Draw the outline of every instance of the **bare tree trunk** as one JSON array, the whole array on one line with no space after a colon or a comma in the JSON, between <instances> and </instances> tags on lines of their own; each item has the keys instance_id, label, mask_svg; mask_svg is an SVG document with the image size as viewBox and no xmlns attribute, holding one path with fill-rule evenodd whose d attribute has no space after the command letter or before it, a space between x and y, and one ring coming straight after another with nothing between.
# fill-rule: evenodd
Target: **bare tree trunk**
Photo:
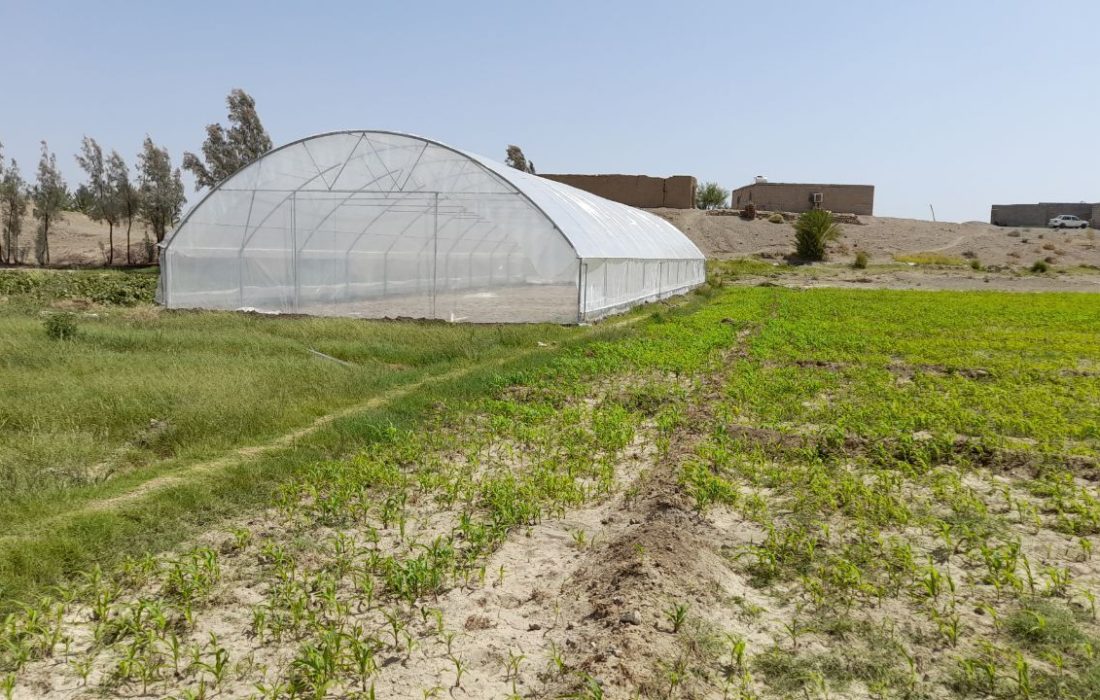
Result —
<instances>
[{"instance_id":1,"label":"bare tree trunk","mask_svg":"<svg viewBox=\"0 0 1100 700\"><path fill-rule=\"evenodd\" d=\"M109 244L107 256L107 266L111 266L113 263L114 252L113 239L113 231L114 223L109 221Z\"/></svg>"},{"instance_id":2,"label":"bare tree trunk","mask_svg":"<svg viewBox=\"0 0 1100 700\"><path fill-rule=\"evenodd\" d=\"M126 259L127 265L132 265L131 252L131 232L133 217L127 217L126 246Z\"/></svg>"}]
</instances>

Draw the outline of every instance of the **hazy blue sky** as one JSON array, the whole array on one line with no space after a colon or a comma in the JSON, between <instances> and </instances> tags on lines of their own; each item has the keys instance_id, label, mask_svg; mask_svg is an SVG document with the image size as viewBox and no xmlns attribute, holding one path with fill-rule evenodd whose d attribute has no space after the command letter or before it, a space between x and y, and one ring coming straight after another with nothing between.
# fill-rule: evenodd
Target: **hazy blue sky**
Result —
<instances>
[{"instance_id":1,"label":"hazy blue sky","mask_svg":"<svg viewBox=\"0 0 1100 700\"><path fill-rule=\"evenodd\" d=\"M294 2L62 2L0 0L0 45L6 65L0 85L0 139L28 176L34 174L40 138L48 140L74 186L80 177L73 158L85 133L132 159L146 133L168 148L177 164L184 150L199 150L205 123L224 119L224 97L232 87L249 90L276 145L317 132L346 128L383 128L417 133L502 160L506 143L520 144L542 172L689 174L734 188L763 173L774 180L870 183L876 185L876 214L928 218L930 202L941 220L987 220L991 202L1100 200L1100 168L1097 160L1100 108L1100 2L967 2L643 2Z\"/></svg>"}]
</instances>

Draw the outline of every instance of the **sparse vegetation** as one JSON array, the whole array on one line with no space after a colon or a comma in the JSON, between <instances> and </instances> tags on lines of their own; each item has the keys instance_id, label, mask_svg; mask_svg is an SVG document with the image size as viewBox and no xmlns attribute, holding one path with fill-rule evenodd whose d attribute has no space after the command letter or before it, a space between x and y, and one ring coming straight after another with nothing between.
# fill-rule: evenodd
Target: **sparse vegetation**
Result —
<instances>
[{"instance_id":1,"label":"sparse vegetation","mask_svg":"<svg viewBox=\"0 0 1100 700\"><path fill-rule=\"evenodd\" d=\"M1036 273L1045 273L1049 271L1049 263L1045 260L1037 260L1029 268L1031 272Z\"/></svg>"},{"instance_id":2,"label":"sparse vegetation","mask_svg":"<svg viewBox=\"0 0 1100 700\"><path fill-rule=\"evenodd\" d=\"M918 265L939 266L964 266L969 263L964 258L946 255L940 253L920 252L921 253L899 254L894 255L893 258L896 262Z\"/></svg>"},{"instance_id":3,"label":"sparse vegetation","mask_svg":"<svg viewBox=\"0 0 1100 700\"><path fill-rule=\"evenodd\" d=\"M826 256L826 250L827 244L838 239L841 234L841 227L835 223L832 213L821 209L815 209L801 214L795 224L795 243L796 255L800 260L809 262L825 260Z\"/></svg>"},{"instance_id":4,"label":"sparse vegetation","mask_svg":"<svg viewBox=\"0 0 1100 700\"><path fill-rule=\"evenodd\" d=\"M771 223L776 224L780 224L785 222L783 215L777 212L770 214L767 220Z\"/></svg>"},{"instance_id":5,"label":"sparse vegetation","mask_svg":"<svg viewBox=\"0 0 1100 700\"><path fill-rule=\"evenodd\" d=\"M723 188L716 182L706 182L698 187L696 194L696 207L699 209L709 210L724 207L729 196L729 191Z\"/></svg>"},{"instance_id":6,"label":"sparse vegetation","mask_svg":"<svg viewBox=\"0 0 1100 700\"><path fill-rule=\"evenodd\" d=\"M856 269L866 269L869 262L869 255L863 250L857 252L851 266Z\"/></svg>"}]
</instances>

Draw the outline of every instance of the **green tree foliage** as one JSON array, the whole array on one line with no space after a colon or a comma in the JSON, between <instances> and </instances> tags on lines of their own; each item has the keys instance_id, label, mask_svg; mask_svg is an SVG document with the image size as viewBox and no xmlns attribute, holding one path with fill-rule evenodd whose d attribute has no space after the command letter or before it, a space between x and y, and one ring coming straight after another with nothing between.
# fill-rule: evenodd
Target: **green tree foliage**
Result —
<instances>
[{"instance_id":1,"label":"green tree foliage","mask_svg":"<svg viewBox=\"0 0 1100 700\"><path fill-rule=\"evenodd\" d=\"M19 239L22 232L23 220L26 214L28 204L27 187L20 173L17 162L12 160L10 166L4 169L0 184L0 240L0 262L11 264L22 262L22 256L19 246Z\"/></svg>"},{"instance_id":2,"label":"green tree foliage","mask_svg":"<svg viewBox=\"0 0 1100 700\"><path fill-rule=\"evenodd\" d=\"M16 160L11 160L9 166L5 167L2 152L2 144L0 144L0 264L14 264L20 262L19 239L22 229L22 224L27 208L26 185L22 178Z\"/></svg>"},{"instance_id":3,"label":"green tree foliage","mask_svg":"<svg viewBox=\"0 0 1100 700\"><path fill-rule=\"evenodd\" d=\"M185 152L183 160L183 168L193 173L196 179L196 189L215 186L243 167L251 163L272 149L272 141L263 126L258 115L254 99L241 89L233 89L227 97L229 127L217 123L206 126L207 137L202 146L203 160L193 153Z\"/></svg>"},{"instance_id":4,"label":"green tree foliage","mask_svg":"<svg viewBox=\"0 0 1100 700\"><path fill-rule=\"evenodd\" d=\"M41 156L37 173L37 181L33 191L34 216L38 221L35 249L36 259L39 265L48 265L50 261L49 236L51 225L63 219L62 212L70 198L64 181L57 166L55 155L50 152L46 142L41 141Z\"/></svg>"},{"instance_id":5,"label":"green tree foliage","mask_svg":"<svg viewBox=\"0 0 1100 700\"><path fill-rule=\"evenodd\" d=\"M88 176L88 182L82 186L88 198L87 209L82 209L92 220L107 222L109 230L109 238L106 259L107 266L114 263L114 245L113 232L120 219L120 206L119 197L109 177L102 149L96 141L89 137L84 137L82 144L82 152L75 157L78 163Z\"/></svg>"},{"instance_id":6,"label":"green tree foliage","mask_svg":"<svg viewBox=\"0 0 1100 700\"><path fill-rule=\"evenodd\" d=\"M81 183L72 194L70 206L72 211L80 212L90 216L90 213L94 211L95 204L94 200L94 196L88 185Z\"/></svg>"},{"instance_id":7,"label":"green tree foliage","mask_svg":"<svg viewBox=\"0 0 1100 700\"><path fill-rule=\"evenodd\" d=\"M534 163L526 158L521 148L515 145L509 145L506 150L506 155L505 164L511 167L524 172L532 174L536 174Z\"/></svg>"},{"instance_id":8,"label":"green tree foliage","mask_svg":"<svg viewBox=\"0 0 1100 700\"><path fill-rule=\"evenodd\" d=\"M841 227L835 223L832 213L826 210L816 209L802 213L795 223L795 244L797 257L805 261L820 261L825 259L827 243L834 241L840 237Z\"/></svg>"},{"instance_id":9,"label":"green tree foliage","mask_svg":"<svg viewBox=\"0 0 1100 700\"><path fill-rule=\"evenodd\" d=\"M157 147L148 135L143 142L143 150L139 157L139 174L140 208L141 215L153 230L156 243L162 242L168 230L178 219L185 201L184 189L179 168L173 170L167 149Z\"/></svg>"},{"instance_id":10,"label":"green tree foliage","mask_svg":"<svg viewBox=\"0 0 1100 700\"><path fill-rule=\"evenodd\" d=\"M696 204L697 208L706 210L718 208L724 206L729 195L729 191L721 187L715 182L707 182L698 188L696 196Z\"/></svg>"},{"instance_id":11,"label":"green tree foliage","mask_svg":"<svg viewBox=\"0 0 1100 700\"><path fill-rule=\"evenodd\" d=\"M112 151L106 162L106 175L109 187L115 196L118 216L126 221L126 264L132 264L131 245L131 232L134 219L140 214L140 191L131 183L128 165L122 157L116 151Z\"/></svg>"}]
</instances>

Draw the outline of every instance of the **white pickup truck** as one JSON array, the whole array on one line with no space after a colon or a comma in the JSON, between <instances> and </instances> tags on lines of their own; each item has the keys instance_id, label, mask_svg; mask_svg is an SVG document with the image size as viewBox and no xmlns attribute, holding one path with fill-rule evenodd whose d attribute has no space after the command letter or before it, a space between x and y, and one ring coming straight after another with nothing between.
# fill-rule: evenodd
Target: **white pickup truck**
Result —
<instances>
[{"instance_id":1,"label":"white pickup truck","mask_svg":"<svg viewBox=\"0 0 1100 700\"><path fill-rule=\"evenodd\" d=\"M1048 227L1053 228L1088 228L1089 223L1073 215L1060 215L1053 218L1048 221Z\"/></svg>"}]
</instances>

